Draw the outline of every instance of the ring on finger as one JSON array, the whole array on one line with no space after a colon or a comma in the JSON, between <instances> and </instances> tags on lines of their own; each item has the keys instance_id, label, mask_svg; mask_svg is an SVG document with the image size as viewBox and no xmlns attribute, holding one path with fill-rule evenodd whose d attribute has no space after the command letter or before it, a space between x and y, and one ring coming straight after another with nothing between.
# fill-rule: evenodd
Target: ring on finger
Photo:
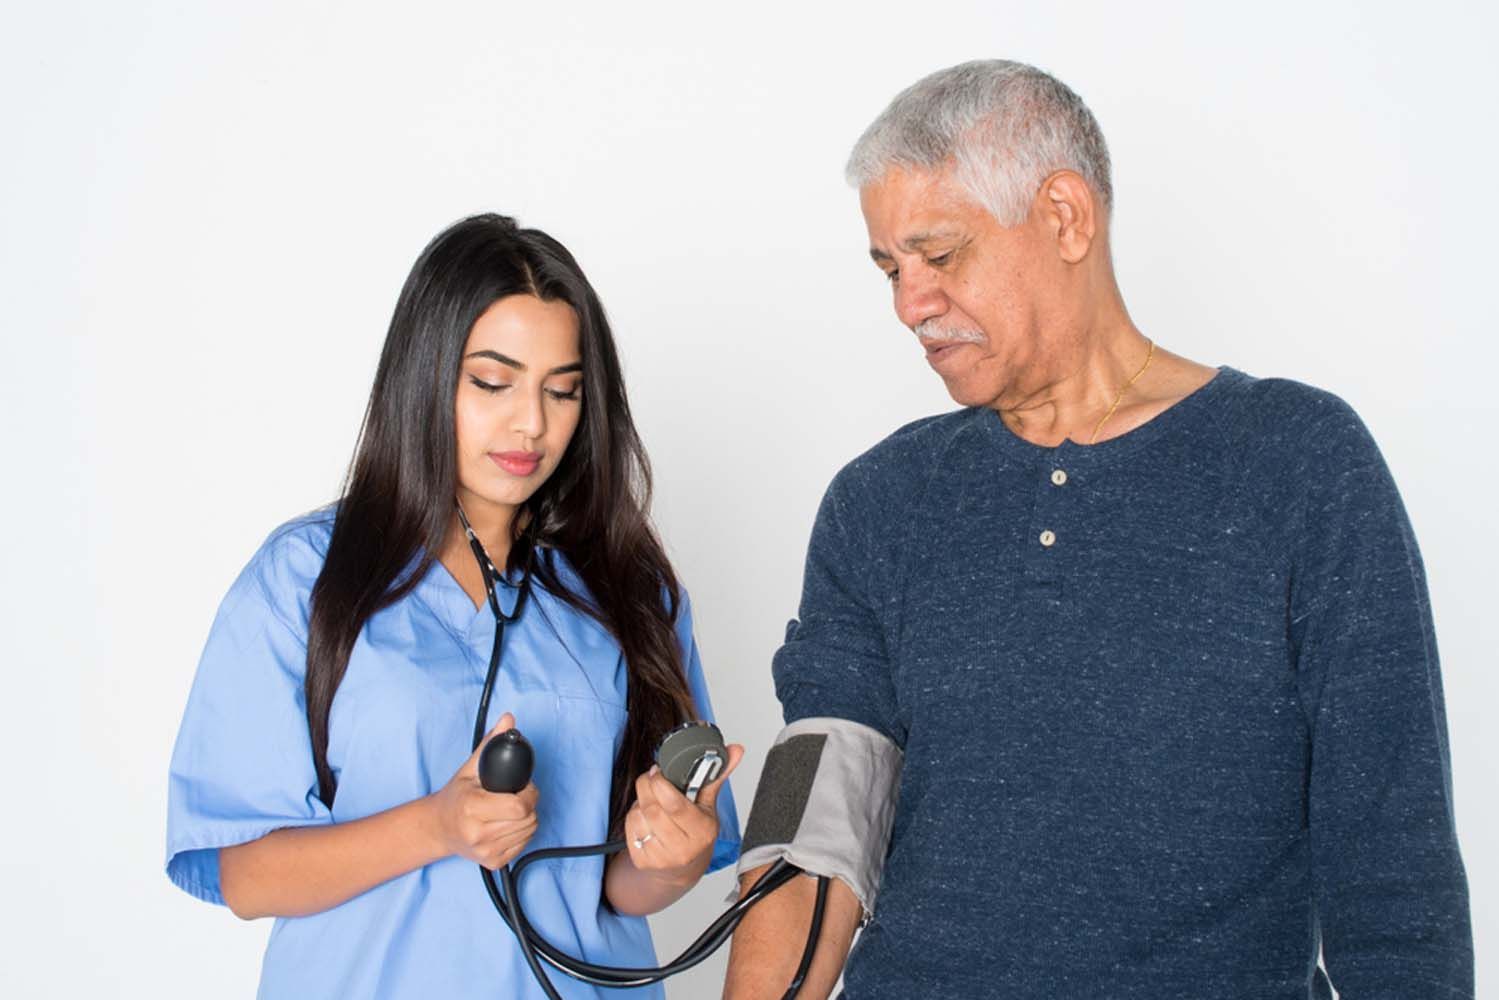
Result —
<instances>
[{"instance_id":1,"label":"ring on finger","mask_svg":"<svg viewBox=\"0 0 1499 1000\"><path fill-rule=\"evenodd\" d=\"M654 832L647 831L643 837L632 839L631 844L638 850L644 848L645 844L654 838Z\"/></svg>"}]
</instances>

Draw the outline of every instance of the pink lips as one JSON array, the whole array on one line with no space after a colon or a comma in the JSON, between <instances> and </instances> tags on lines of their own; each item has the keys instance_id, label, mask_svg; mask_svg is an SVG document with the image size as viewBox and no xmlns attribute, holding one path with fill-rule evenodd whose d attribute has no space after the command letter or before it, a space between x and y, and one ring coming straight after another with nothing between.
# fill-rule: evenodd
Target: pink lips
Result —
<instances>
[{"instance_id":1,"label":"pink lips","mask_svg":"<svg viewBox=\"0 0 1499 1000\"><path fill-rule=\"evenodd\" d=\"M523 477L529 476L535 472L544 454L537 452L511 451L500 453L489 453L489 457L504 470L516 476Z\"/></svg>"}]
</instances>

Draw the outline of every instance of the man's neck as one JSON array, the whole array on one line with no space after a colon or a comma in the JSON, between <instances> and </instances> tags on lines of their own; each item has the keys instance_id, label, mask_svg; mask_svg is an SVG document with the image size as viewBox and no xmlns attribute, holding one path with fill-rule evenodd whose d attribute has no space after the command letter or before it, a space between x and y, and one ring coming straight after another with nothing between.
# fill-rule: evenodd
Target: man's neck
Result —
<instances>
[{"instance_id":1,"label":"man's neck","mask_svg":"<svg viewBox=\"0 0 1499 1000\"><path fill-rule=\"evenodd\" d=\"M1151 370L1164 359L1152 356L1152 342L1126 320L1108 332L1085 337L1082 349L1059 371L1042 376L1034 386L1022 387L1019 394L996 402L995 407L1006 424L1018 437L1049 448L1069 439L1087 445L1097 432L1099 441L1109 437L1109 428L1099 424L1118 400L1120 406L1147 397Z\"/></svg>"}]
</instances>

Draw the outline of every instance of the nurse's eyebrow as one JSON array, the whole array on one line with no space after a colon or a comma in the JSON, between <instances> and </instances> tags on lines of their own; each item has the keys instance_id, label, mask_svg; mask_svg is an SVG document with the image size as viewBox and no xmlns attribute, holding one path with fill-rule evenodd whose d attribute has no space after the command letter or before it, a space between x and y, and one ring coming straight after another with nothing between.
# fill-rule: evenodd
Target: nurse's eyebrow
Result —
<instances>
[{"instance_id":1,"label":"nurse's eyebrow","mask_svg":"<svg viewBox=\"0 0 1499 1000\"><path fill-rule=\"evenodd\" d=\"M516 360L492 350L484 349L465 356L464 360L476 358L485 358L493 360L522 372L527 371L527 366Z\"/></svg>"},{"instance_id":2,"label":"nurse's eyebrow","mask_svg":"<svg viewBox=\"0 0 1499 1000\"><path fill-rule=\"evenodd\" d=\"M492 350L484 349L465 356L464 360L476 358L485 358L490 359L523 372L529 370L525 364ZM582 371L582 362L578 361L551 369L547 375L563 374Z\"/></svg>"}]
</instances>

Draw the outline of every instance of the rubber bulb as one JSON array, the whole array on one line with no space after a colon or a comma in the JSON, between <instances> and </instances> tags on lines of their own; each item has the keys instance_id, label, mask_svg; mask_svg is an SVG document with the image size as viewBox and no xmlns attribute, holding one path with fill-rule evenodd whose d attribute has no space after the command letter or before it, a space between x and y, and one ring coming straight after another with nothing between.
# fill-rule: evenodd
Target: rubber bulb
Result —
<instances>
[{"instance_id":1,"label":"rubber bulb","mask_svg":"<svg viewBox=\"0 0 1499 1000\"><path fill-rule=\"evenodd\" d=\"M510 729L496 735L482 748L478 763L478 772L481 784L487 791L502 793L517 793L529 783L534 767L534 753L531 746L517 729Z\"/></svg>"}]
</instances>

